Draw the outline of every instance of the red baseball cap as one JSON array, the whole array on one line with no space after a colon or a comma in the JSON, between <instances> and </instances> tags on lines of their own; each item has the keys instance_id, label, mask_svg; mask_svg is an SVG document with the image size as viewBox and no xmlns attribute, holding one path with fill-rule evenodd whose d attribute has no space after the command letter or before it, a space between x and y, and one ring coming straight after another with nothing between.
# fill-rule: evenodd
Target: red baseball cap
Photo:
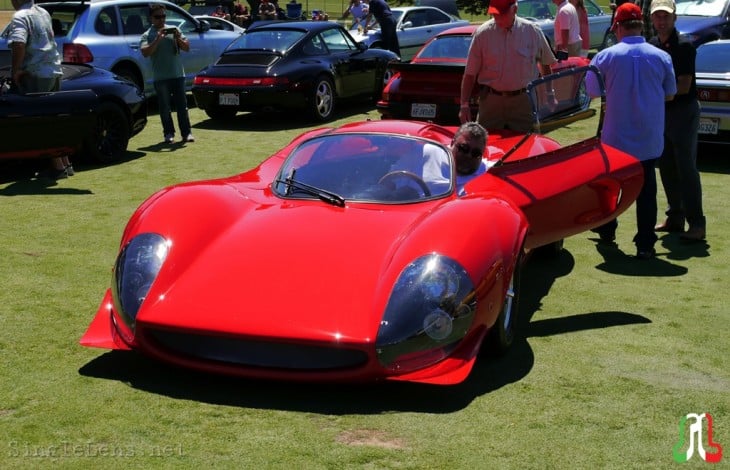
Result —
<instances>
[{"instance_id":1,"label":"red baseball cap","mask_svg":"<svg viewBox=\"0 0 730 470\"><path fill-rule=\"evenodd\" d=\"M614 30L618 25L620 23L633 20L642 20L642 13L641 8L637 5L630 2L621 4L616 10L615 13L615 20L613 25L611 29Z\"/></svg>"},{"instance_id":2,"label":"red baseball cap","mask_svg":"<svg viewBox=\"0 0 730 470\"><path fill-rule=\"evenodd\" d=\"M487 12L489 14L503 14L507 12L511 6L515 4L517 0L491 0Z\"/></svg>"}]
</instances>

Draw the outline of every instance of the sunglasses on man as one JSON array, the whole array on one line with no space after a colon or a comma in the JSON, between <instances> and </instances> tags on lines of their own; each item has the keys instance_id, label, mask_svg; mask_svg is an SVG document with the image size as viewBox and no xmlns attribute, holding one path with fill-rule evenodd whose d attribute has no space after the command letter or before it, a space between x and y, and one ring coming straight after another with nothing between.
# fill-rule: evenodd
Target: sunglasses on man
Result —
<instances>
[{"instance_id":1,"label":"sunglasses on man","mask_svg":"<svg viewBox=\"0 0 730 470\"><path fill-rule=\"evenodd\" d=\"M469 144L463 143L457 143L456 147L458 151L464 154L469 154L473 159L480 158L483 154L483 150L475 147L473 148L468 145Z\"/></svg>"}]
</instances>

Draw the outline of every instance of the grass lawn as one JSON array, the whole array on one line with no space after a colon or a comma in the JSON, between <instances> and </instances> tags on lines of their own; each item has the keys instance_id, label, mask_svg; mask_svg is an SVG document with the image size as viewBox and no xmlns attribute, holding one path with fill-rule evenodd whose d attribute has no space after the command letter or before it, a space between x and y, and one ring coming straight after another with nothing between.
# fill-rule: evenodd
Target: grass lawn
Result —
<instances>
[{"instance_id":1,"label":"grass lawn","mask_svg":"<svg viewBox=\"0 0 730 470\"><path fill-rule=\"evenodd\" d=\"M226 127L212 123L199 109L190 110L197 143L163 147L158 115L151 115L147 129L131 141L127 161L106 167L78 166L77 176L51 185L26 178L22 167L3 166L0 188L0 358L0 468L287 468L325 469L624 468L667 468L673 465L672 448L679 439L678 422L685 414L708 412L714 416L714 440L730 449L730 358L727 270L730 223L724 213L730 178L730 163L723 149L703 148L701 161L709 235L708 244L681 245L675 236L663 236L656 261L633 261L634 209L621 216L617 249L602 249L590 233L566 239L565 251L553 260L532 259L525 272L520 339L501 360L482 356L467 383L447 388L402 384L364 385L296 385L216 377L175 369L135 355L82 348L77 342L89 323L108 284L120 234L133 209L155 190L182 181L226 176L249 169L311 125L290 117L241 115ZM378 117L371 107L351 107L337 123ZM555 137L565 140L582 128L576 125ZM695 454L694 466L703 464Z\"/></svg>"}]
</instances>

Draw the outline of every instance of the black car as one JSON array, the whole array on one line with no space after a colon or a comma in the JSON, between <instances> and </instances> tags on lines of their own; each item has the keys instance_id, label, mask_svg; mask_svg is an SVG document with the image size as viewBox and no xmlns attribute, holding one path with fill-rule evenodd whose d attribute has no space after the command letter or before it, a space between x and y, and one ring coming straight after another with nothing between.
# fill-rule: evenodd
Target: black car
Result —
<instances>
[{"instance_id":1,"label":"black car","mask_svg":"<svg viewBox=\"0 0 730 470\"><path fill-rule=\"evenodd\" d=\"M3 83L0 98L0 159L39 158L78 154L82 157L99 162L110 162L120 159L125 153L130 138L143 130L147 122L147 106L143 94L135 84L110 72L87 65L77 64L62 64L61 92L18 94L11 82L9 67L0 68L0 79Z\"/></svg>"},{"instance_id":2,"label":"black car","mask_svg":"<svg viewBox=\"0 0 730 470\"><path fill-rule=\"evenodd\" d=\"M373 100L379 98L384 85L388 64L398 60L398 55L386 50L370 49L357 43L340 24L323 21L296 21L292 22L264 22L253 25L224 51L217 61L200 71L194 79L192 91L198 106L212 119L232 118L238 111L291 110L307 110L315 120L324 121L332 117L337 102L342 99L365 98Z\"/></svg>"}]
</instances>

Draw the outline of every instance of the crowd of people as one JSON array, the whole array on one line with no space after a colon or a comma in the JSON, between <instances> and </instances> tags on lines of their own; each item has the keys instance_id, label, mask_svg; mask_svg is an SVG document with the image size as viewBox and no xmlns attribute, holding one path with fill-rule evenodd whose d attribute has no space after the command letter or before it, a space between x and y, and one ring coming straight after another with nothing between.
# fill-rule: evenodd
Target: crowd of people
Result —
<instances>
[{"instance_id":1,"label":"crowd of people","mask_svg":"<svg viewBox=\"0 0 730 470\"><path fill-rule=\"evenodd\" d=\"M657 232L676 232L685 241L703 241L706 236L706 222L703 211L700 176L696 166L699 113L694 70L695 48L676 31L676 6L673 0L638 0L639 5L625 0L615 5L611 28L620 42L597 53L590 62L600 71L605 84L607 106L601 138L603 142L637 157L644 167L644 183L636 204L637 233L634 237L637 259L650 259L656 255ZM461 89L459 118L462 123L451 144L460 186L471 178L486 171L487 129L510 129L527 133L532 127L532 110L526 91L528 84L540 75L550 74L550 65L567 56L585 56L590 45L590 37L583 0L556 0L555 45L553 50L537 24L517 16L517 0L491 0L487 11L493 17L476 29L468 54ZM149 11L151 27L140 38L140 52L152 61L155 87L165 143L174 143L176 134L171 112L174 105L182 142L194 142L187 106L184 69L179 54L189 52L190 44L180 29L165 24L166 10L164 4L151 4ZM50 15L31 0L11 0L15 10L8 36L8 44L12 54L12 77L21 93L60 90L60 57L55 44ZM373 16L379 24L385 48L400 53L392 11L385 0L351 0L341 19L352 16L353 22L366 31ZM53 159L50 168L42 175L53 179L64 178L75 173L67 157ZM250 12L236 0L232 13L217 7L215 14L242 24L251 18ZM666 218L658 224L657 184L655 168L657 164L667 200ZM594 230L604 242L614 242L618 223L613 220ZM277 5L269 0L261 0L257 13L260 19L276 19ZM475 85L480 89L477 123L471 121L469 101ZM589 72L585 84L590 95L599 96L602 91L596 76ZM659 121L663 126L650 126L645 123Z\"/></svg>"}]
</instances>

